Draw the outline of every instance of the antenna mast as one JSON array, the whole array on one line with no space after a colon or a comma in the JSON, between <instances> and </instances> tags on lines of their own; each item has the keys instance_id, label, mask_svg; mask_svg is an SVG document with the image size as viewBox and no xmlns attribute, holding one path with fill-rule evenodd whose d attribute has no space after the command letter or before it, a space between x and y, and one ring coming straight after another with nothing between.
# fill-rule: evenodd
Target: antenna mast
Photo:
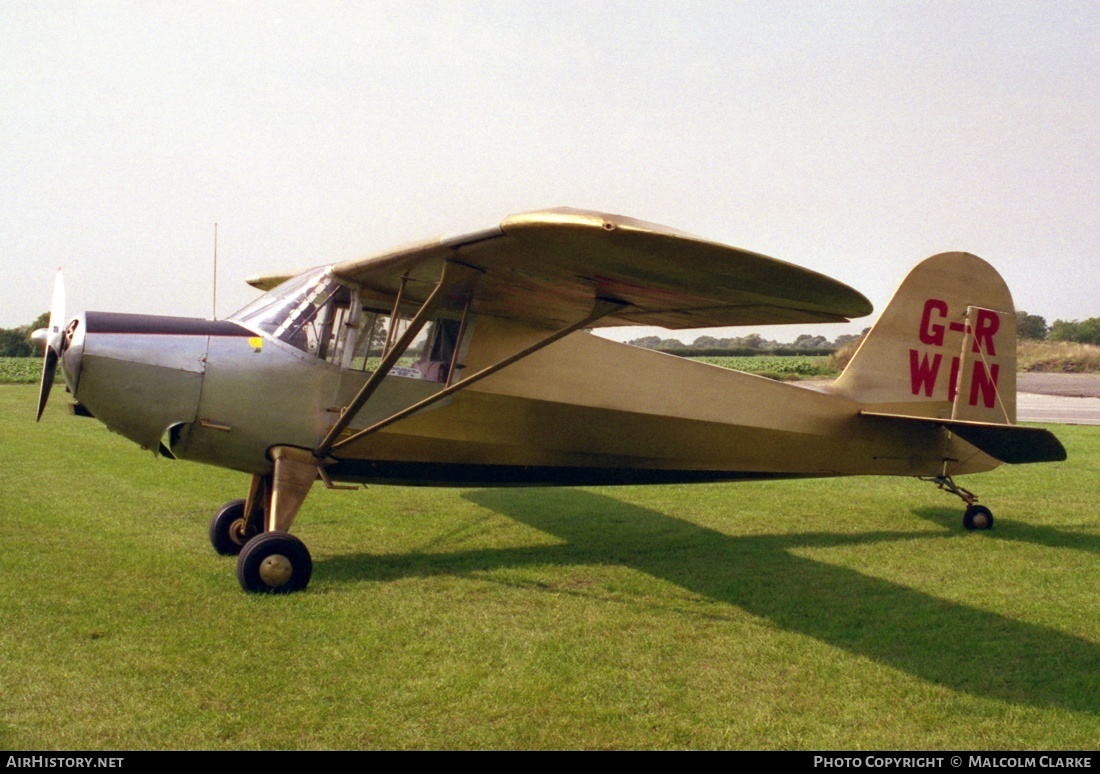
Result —
<instances>
[{"instance_id":1,"label":"antenna mast","mask_svg":"<svg viewBox=\"0 0 1100 774\"><path fill-rule=\"evenodd\" d=\"M218 233L218 225L215 221L214 228L214 240L213 263L213 319L217 321L217 313L216 309L217 301L217 279L218 275L217 268L217 255Z\"/></svg>"}]
</instances>

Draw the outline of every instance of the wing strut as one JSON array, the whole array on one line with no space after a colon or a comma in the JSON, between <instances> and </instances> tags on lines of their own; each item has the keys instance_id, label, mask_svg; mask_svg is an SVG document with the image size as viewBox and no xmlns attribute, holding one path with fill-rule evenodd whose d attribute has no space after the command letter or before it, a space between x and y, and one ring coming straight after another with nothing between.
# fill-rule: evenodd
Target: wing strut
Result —
<instances>
[{"instance_id":1,"label":"wing strut","mask_svg":"<svg viewBox=\"0 0 1100 774\"><path fill-rule=\"evenodd\" d=\"M430 319L435 309L449 290L468 278L474 269L465 265L448 261L444 265L437 285L422 305L396 343L387 342L388 349L378 367L347 406L314 451L314 456L324 458L334 446L334 442L374 392L413 340ZM396 315L390 319L396 320Z\"/></svg>"},{"instance_id":2,"label":"wing strut","mask_svg":"<svg viewBox=\"0 0 1100 774\"><path fill-rule=\"evenodd\" d=\"M382 429L520 360L558 340L607 316L615 313L629 305L623 302L601 299L597 299L591 314L579 321L560 329L531 345L501 360L386 418L335 443L327 443L346 426L348 422L343 422L343 426L333 428L315 453L320 456ZM350 420L354 412L349 407L341 418ZM361 407L361 403L355 406L355 412Z\"/></svg>"}]
</instances>

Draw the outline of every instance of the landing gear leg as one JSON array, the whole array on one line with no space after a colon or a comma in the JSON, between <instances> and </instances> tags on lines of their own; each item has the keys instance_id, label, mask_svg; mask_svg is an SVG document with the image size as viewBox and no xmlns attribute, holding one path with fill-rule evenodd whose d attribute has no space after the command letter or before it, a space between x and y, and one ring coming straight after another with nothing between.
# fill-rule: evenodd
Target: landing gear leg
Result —
<instances>
[{"instance_id":1,"label":"landing gear leg","mask_svg":"<svg viewBox=\"0 0 1100 774\"><path fill-rule=\"evenodd\" d=\"M957 485L950 475L944 475L922 479L935 483L939 488L957 496L965 502L967 506L963 518L963 527L968 530L987 530L993 526L994 518L990 509L977 503L978 496L968 490Z\"/></svg>"},{"instance_id":2,"label":"landing gear leg","mask_svg":"<svg viewBox=\"0 0 1100 774\"><path fill-rule=\"evenodd\" d=\"M310 451L289 447L274 447L270 453L274 462L273 475L263 477L254 476L247 501L241 506L258 524L258 534L245 543L238 557L237 574L240 585L245 591L287 593L304 589L310 580L312 569L312 559L304 543L288 531L319 472L319 462Z\"/></svg>"}]
</instances>

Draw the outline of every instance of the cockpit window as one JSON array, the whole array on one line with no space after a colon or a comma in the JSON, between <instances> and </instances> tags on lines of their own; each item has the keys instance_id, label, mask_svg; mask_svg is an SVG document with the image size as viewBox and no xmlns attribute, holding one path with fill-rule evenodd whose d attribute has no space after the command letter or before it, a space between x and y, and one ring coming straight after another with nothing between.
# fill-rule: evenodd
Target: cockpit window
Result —
<instances>
[{"instance_id":1,"label":"cockpit window","mask_svg":"<svg viewBox=\"0 0 1100 774\"><path fill-rule=\"evenodd\" d=\"M335 279L330 266L309 271L278 286L230 317L299 349L340 367L371 372L376 370L385 354L397 344L413 317L415 309L401 309L394 324L393 311L361 306L356 290ZM456 358L462 323L444 313L429 322L404 350L388 375L446 383Z\"/></svg>"}]
</instances>

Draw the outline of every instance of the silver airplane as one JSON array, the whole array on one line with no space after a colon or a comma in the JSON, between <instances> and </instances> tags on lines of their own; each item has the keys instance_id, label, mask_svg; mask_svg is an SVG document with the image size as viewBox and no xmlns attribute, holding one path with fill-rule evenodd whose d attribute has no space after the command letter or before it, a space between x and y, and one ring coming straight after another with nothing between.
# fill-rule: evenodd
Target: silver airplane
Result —
<instances>
[{"instance_id":1,"label":"silver airplane","mask_svg":"<svg viewBox=\"0 0 1100 774\"><path fill-rule=\"evenodd\" d=\"M371 483L443 486L520 486L702 482L853 475L896 475L927 479L965 501L964 527L991 528L993 514L953 478L1000 465L1065 459L1064 448L1048 430L1015 425L1015 315L1010 292L990 264L966 253L940 253L913 268L843 374L824 391L815 391L602 339L585 331L598 326L649 325L671 329L842 321L872 312L867 298L838 281L784 262L620 216L560 208L511 216L485 231L442 237L370 257L247 280L266 293L224 321L86 311L64 324L64 294L59 276L48 330L37 332L46 349L37 415L44 410L58 363L78 414L90 415L145 448L168 457L231 468L251 476L246 497L225 504L212 517L209 537L217 553L237 556L237 579L246 591L284 593L306 588L313 570L309 550L289 530L311 487Z\"/></svg>"}]
</instances>

